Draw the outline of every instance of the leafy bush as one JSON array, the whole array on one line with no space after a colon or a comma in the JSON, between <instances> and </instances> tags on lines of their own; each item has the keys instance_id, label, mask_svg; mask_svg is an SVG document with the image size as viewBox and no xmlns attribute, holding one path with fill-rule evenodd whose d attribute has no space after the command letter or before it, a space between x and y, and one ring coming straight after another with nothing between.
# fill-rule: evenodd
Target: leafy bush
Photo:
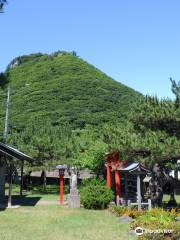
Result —
<instances>
[{"instance_id":1,"label":"leafy bush","mask_svg":"<svg viewBox=\"0 0 180 240\"><path fill-rule=\"evenodd\" d=\"M141 210L139 211L135 208L130 209L126 207L118 206L112 206L109 210L114 214L117 216L121 216L125 215L133 218L134 220L131 224L131 228L134 230L139 227L143 229L143 234L137 239L144 240L152 239L157 240L166 239L170 239L174 240L179 239L179 235L180 223L175 221L175 217L180 216L179 209L172 209L171 211L167 211L163 209L159 208L154 208L150 211L146 210L146 211Z\"/></svg>"},{"instance_id":2,"label":"leafy bush","mask_svg":"<svg viewBox=\"0 0 180 240\"><path fill-rule=\"evenodd\" d=\"M83 204L84 208L91 209L103 209L107 208L107 206L113 198L113 192L107 188L107 187L104 181L97 179L94 178L87 181L87 180L85 181L81 190L81 203Z\"/></svg>"},{"instance_id":3,"label":"leafy bush","mask_svg":"<svg viewBox=\"0 0 180 240\"><path fill-rule=\"evenodd\" d=\"M144 234L139 238L142 239L153 239L157 240L169 238L167 239L179 239L179 233L178 229L180 228L180 223L176 222L175 221L175 217L178 216L178 211L177 213L175 209L170 210L172 211L168 211L158 208L154 209L150 210L152 211L146 211L142 212L142 214L137 216L135 221L133 222L132 222L131 226L134 230L136 227L140 227L144 230Z\"/></svg>"}]
</instances>

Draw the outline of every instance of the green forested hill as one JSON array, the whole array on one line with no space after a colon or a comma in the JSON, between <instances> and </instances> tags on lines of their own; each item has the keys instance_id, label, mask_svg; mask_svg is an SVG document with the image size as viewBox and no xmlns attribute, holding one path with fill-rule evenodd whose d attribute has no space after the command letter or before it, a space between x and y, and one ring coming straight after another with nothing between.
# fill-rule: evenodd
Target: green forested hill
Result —
<instances>
[{"instance_id":1,"label":"green forested hill","mask_svg":"<svg viewBox=\"0 0 180 240\"><path fill-rule=\"evenodd\" d=\"M46 54L33 54L26 56L18 57L11 62L4 74L0 74L0 127L1 137L3 133L7 93L7 86L10 86L9 125L7 142L32 156L36 161L39 166L45 165L54 167L56 164L68 162L72 165L73 159L79 158L79 153L83 152L88 153L87 148L91 145L90 153L96 153L96 148L98 148L96 159L107 151L101 142L96 142L100 140L101 126L108 123L113 124L126 120L130 114L134 104L142 95L130 88L113 80L102 72L78 57L75 53L59 52L50 55ZM98 134L93 131L96 129Z\"/></svg>"},{"instance_id":2,"label":"green forested hill","mask_svg":"<svg viewBox=\"0 0 180 240\"><path fill-rule=\"evenodd\" d=\"M58 52L52 55L44 54L33 54L28 56L24 56L14 59L8 67L6 74L10 83L11 90L10 109L10 118L9 116L10 127L18 130L23 128L29 123L35 122L38 118L38 122L43 122L46 117L51 120L52 125L60 125L65 122L69 123L72 128L82 128L88 124L93 125L98 125L105 122L121 119L129 110L132 104L141 94L115 81L91 65L76 56L76 54L63 52ZM0 93L0 97L1 105L4 105L1 109L0 121L2 133L2 126L5 106L5 92L4 88Z\"/></svg>"}]
</instances>

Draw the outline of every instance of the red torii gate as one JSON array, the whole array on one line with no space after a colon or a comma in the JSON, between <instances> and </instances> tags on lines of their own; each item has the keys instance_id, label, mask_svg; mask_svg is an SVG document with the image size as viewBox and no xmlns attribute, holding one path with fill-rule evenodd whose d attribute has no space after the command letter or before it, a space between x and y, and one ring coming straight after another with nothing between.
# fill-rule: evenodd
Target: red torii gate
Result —
<instances>
[{"instance_id":1,"label":"red torii gate","mask_svg":"<svg viewBox=\"0 0 180 240\"><path fill-rule=\"evenodd\" d=\"M112 186L111 179L111 170L114 170L115 181L116 197L116 204L118 204L119 206L121 195L121 180L120 175L118 169L119 167L123 167L125 162L120 162L119 157L119 151L116 151L106 154L106 160L107 174L106 179L107 177L107 186L110 190Z\"/></svg>"}]
</instances>

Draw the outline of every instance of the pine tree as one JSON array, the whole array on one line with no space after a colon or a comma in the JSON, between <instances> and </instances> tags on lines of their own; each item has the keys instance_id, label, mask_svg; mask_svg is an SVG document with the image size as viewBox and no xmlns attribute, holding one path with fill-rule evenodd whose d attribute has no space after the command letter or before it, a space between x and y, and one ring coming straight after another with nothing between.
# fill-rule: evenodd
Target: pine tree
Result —
<instances>
[{"instance_id":1,"label":"pine tree","mask_svg":"<svg viewBox=\"0 0 180 240\"><path fill-rule=\"evenodd\" d=\"M5 4L7 3L7 0L0 0L0 12L2 12Z\"/></svg>"}]
</instances>

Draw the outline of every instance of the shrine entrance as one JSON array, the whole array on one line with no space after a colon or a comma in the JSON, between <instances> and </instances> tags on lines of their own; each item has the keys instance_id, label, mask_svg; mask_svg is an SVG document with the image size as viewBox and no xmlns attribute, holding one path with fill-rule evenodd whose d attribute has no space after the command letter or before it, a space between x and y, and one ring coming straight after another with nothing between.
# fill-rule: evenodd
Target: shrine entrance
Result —
<instances>
[{"instance_id":1,"label":"shrine entrance","mask_svg":"<svg viewBox=\"0 0 180 240\"><path fill-rule=\"evenodd\" d=\"M145 192L144 188L145 184L143 180L151 173L151 171L138 162L130 163L125 162L127 161L120 161L119 158L119 153L120 152L116 151L106 155L106 174L107 184L108 188L113 190L115 194L115 200L117 205L137 205L139 210L143 204L146 205L144 196ZM147 204L149 204L148 201Z\"/></svg>"},{"instance_id":2,"label":"shrine entrance","mask_svg":"<svg viewBox=\"0 0 180 240\"><path fill-rule=\"evenodd\" d=\"M122 193L123 195L122 188L122 180L118 169L125 166L125 162L123 161L120 162L119 157L119 151L115 151L111 153L108 153L106 156L106 166L107 172L106 170L107 187L110 189L114 190L115 194L115 200L117 205L119 205L122 199Z\"/></svg>"}]
</instances>

